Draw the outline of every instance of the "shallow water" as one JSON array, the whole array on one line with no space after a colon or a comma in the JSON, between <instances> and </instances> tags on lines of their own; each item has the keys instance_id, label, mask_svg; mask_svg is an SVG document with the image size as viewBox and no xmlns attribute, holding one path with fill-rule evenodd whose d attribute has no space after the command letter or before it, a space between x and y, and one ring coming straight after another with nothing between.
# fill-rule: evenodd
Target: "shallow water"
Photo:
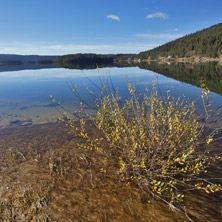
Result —
<instances>
[{"instance_id":1,"label":"shallow water","mask_svg":"<svg viewBox=\"0 0 222 222\"><path fill-rule=\"evenodd\" d=\"M128 186L124 183L120 181L118 176L113 172L115 168L109 167L109 171L105 175L99 171L103 165L100 161L90 164L89 162L97 153L88 153L78 148L75 143L82 142L81 138L75 137L63 124L53 123L49 123L23 127L8 127L4 129L0 129L0 149L1 153L0 160L0 198L6 198L12 194L15 203L18 195L31 183L33 190L31 194L36 197L37 193L44 197L46 188L50 190L46 195L49 200L46 210L47 214L55 218L48 221L90 221L101 221L132 222L136 221L167 222L190 221L184 216L170 211L168 206L162 202L143 192L134 185ZM185 206L187 212L192 219L197 222L204 222L208 221L215 222L220 222L222 218L221 193L217 193L209 195L199 191L193 192L187 192L182 206ZM25 202L25 197L19 197L27 204L25 210L26 214L34 217L33 221L46 221L44 220L35 220L37 215L32 213L36 202ZM50 174L49 167L49 161L51 158L56 163L57 168L53 175ZM20 204L16 209L17 221L26 221L21 219L19 213L24 205ZM220 176L219 167L215 175ZM218 148L222 149L220 144L215 144ZM93 131L93 127L89 127L89 131ZM63 167L59 168L61 162ZM87 161L82 157L87 157Z\"/></svg>"},{"instance_id":2,"label":"shallow water","mask_svg":"<svg viewBox=\"0 0 222 222\"><path fill-rule=\"evenodd\" d=\"M127 78L132 83L136 85L137 89L143 91L146 86L151 89L153 81L157 81L156 75L158 78L158 86L163 94L165 93L167 89L170 89L172 96L176 97L184 95L191 100L196 100L197 110L201 111L202 107L202 103L200 99L201 89L199 88L147 70L143 70L136 67L130 68L103 68L99 70L71 70L62 68L58 68L35 70L28 70L8 72L0 72L0 128L16 125L21 125L25 126L29 125L56 121L60 115L51 102L49 96L51 95L70 111L78 110L80 101L72 94L67 85L66 81L76 86L82 99L88 103L93 104L93 101L88 92L84 89L83 83L85 83L91 90L99 95L99 90L92 84L92 80L97 86L101 86L100 77L105 78L105 81L110 82L110 77L115 88L117 87L119 94L123 99L127 97L128 93L127 84ZM212 93L213 107L219 107L222 103L222 96Z\"/></svg>"}]
</instances>

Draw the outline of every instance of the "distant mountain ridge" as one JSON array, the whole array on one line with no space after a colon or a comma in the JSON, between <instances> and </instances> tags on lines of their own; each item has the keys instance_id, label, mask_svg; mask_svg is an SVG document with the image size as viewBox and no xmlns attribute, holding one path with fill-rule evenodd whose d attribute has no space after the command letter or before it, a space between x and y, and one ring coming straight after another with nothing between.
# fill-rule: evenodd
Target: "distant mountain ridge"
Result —
<instances>
[{"instance_id":1,"label":"distant mountain ridge","mask_svg":"<svg viewBox=\"0 0 222 222\"><path fill-rule=\"evenodd\" d=\"M155 59L159 57L180 57L178 58L197 56L203 56L213 58L222 58L222 23L220 23L210 27L185 36L155 48L150 50L139 53L137 57L141 59L146 59L148 58Z\"/></svg>"},{"instance_id":2,"label":"distant mountain ridge","mask_svg":"<svg viewBox=\"0 0 222 222\"><path fill-rule=\"evenodd\" d=\"M26 55L6 54L0 54L0 72L9 71L27 70L34 69L51 68L58 67L54 64L54 60L59 56L48 56L30 55Z\"/></svg>"},{"instance_id":3,"label":"distant mountain ridge","mask_svg":"<svg viewBox=\"0 0 222 222\"><path fill-rule=\"evenodd\" d=\"M49 56L31 55L25 55L7 54L0 54L0 66L17 66L25 64L53 64L55 59L59 56Z\"/></svg>"},{"instance_id":4,"label":"distant mountain ridge","mask_svg":"<svg viewBox=\"0 0 222 222\"><path fill-rule=\"evenodd\" d=\"M10 59L14 60L27 61L33 61L45 59L54 59L58 57L59 56L44 55L45 56L37 55L25 55L9 54L0 54L0 59Z\"/></svg>"}]
</instances>

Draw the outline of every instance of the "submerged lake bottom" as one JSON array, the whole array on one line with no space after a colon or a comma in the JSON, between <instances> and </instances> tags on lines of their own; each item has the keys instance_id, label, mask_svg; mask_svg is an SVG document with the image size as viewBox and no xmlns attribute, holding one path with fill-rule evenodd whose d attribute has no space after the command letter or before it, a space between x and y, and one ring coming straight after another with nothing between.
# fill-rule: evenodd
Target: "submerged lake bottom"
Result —
<instances>
[{"instance_id":1,"label":"submerged lake bottom","mask_svg":"<svg viewBox=\"0 0 222 222\"><path fill-rule=\"evenodd\" d=\"M17 126L0 129L0 149L1 153L0 160L0 201L11 201L15 210L11 213L3 203L0 208L2 213L0 218L6 216L13 215L19 221L23 221L22 215L25 214L27 219L32 218L42 220L47 217L49 221L152 221L189 221L185 216L172 212L167 205L144 192L133 184L127 186L125 183L121 182L115 172L115 163L110 164L109 171L105 174L100 171L102 163L98 162L94 163L92 162L95 152L90 154L77 147L77 143L82 142L81 138L75 137L68 127L61 123L48 123L29 126ZM217 193L208 195L204 192L198 191L187 191L182 205L191 219L195 221L205 221L220 222L222 217L221 193ZM220 177L221 173L221 165L212 168L211 173L214 177ZM221 140L213 144L218 150L222 150ZM53 172L50 171L50 160L57 166ZM94 131L93 126L89 125L90 133ZM41 199L41 207L38 205Z\"/></svg>"}]
</instances>

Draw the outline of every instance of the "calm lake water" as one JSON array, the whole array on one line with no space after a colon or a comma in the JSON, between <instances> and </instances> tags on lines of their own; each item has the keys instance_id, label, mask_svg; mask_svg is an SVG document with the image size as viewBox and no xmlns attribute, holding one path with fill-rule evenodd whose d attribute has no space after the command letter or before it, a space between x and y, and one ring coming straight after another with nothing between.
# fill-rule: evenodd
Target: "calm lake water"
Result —
<instances>
[{"instance_id":1,"label":"calm lake water","mask_svg":"<svg viewBox=\"0 0 222 222\"><path fill-rule=\"evenodd\" d=\"M92 80L97 85L101 84L99 76L103 76L108 82L111 77L114 87L118 88L119 95L124 99L128 95L127 84L127 79L132 83L136 85L137 89L143 91L146 86L151 89L153 81L156 81L158 75L158 84L161 91L164 94L169 88L172 96L176 97L184 95L191 100L197 101L196 104L198 110L201 111L203 106L200 99L201 89L195 86L178 81L152 71L141 69L137 67L125 67L123 68L103 68L98 71L97 69L93 70L74 70L61 68L57 68L34 70L0 72L0 127L2 128L15 125L26 125L43 123L56 121L60 115L51 102L49 98L51 94L63 105L72 112L79 109L79 105L80 101L72 94L65 81L71 82L69 83L77 86L79 93L83 99L89 103L92 103L92 100L85 88L83 84L87 85L92 91L96 92L96 87L92 84ZM220 106L222 103L222 96L212 92L213 108Z\"/></svg>"},{"instance_id":2,"label":"calm lake water","mask_svg":"<svg viewBox=\"0 0 222 222\"><path fill-rule=\"evenodd\" d=\"M62 219L68 216L67 209L74 214L84 207L93 206L93 211L90 207L90 212L94 212L94 204L97 197L102 204L99 208L109 210L108 205L104 205L103 196L107 198L106 201L112 206L122 209L118 203L125 204L127 199L126 195L123 191L122 185L120 185L120 191L115 199L113 199L114 189L107 189L105 184L105 195L101 194L100 186L97 191L91 187L90 181L90 177L85 177L87 181L81 179L76 172L82 172L82 168L77 168L79 161L78 155L66 155L69 149L76 153L78 149L73 149L73 145L79 140L66 132L67 127L60 127L59 124L48 122L56 122L58 118L62 116L55 108L50 99L50 94L67 109L73 112L79 110L80 106L80 101L72 94L65 81L77 86L79 94L83 100L92 105L93 101L83 84L99 95L99 91L94 84L101 86L100 77L109 83L111 79L115 88L118 88L118 93L123 100L128 97L127 79L136 86L136 89L143 92L145 87L152 88L152 82L158 80L157 85L163 96L169 88L173 97L185 96L189 101L196 101L196 109L199 114L203 114L204 110L200 96L202 91L199 87L177 80L183 71L180 65L180 70L175 69L167 72L166 76L138 67L110 68L101 68L98 74L98 70L74 70L62 68L0 72L0 129L0 147L1 153L0 160L1 164L0 169L0 187L8 187L8 184L16 184L20 182L26 184L32 183L37 184L41 181L45 181L49 176L48 165L50 158L60 158L67 164L74 165L71 179L64 183L63 178L69 177L61 177L61 184L62 189L54 189L55 197L50 199L58 200L58 204L51 203L55 210L53 216L59 212ZM221 198L221 193L212 194L208 196L203 193L190 192L186 194L185 204L188 210L188 214L198 218L194 221L211 221L220 222L222 217ZM148 210L152 209L157 213L151 214L163 221L186 221L169 211L167 206L150 205L150 201L141 208L145 212L144 215L149 215ZM210 169L210 177L217 178L217 183L221 183L221 162ZM222 114L214 115L210 121L208 126L213 128L222 126ZM222 105L222 96L215 93L211 93L213 102L213 110ZM211 90L220 93L222 88L219 81L211 79ZM221 140L213 143L214 151L221 155L222 144ZM199 81L194 72L192 73L184 67L184 73L193 78L192 82ZM138 212L138 204L142 198L138 196L139 202L132 202L131 208ZM16 159L12 161L9 154L13 151L16 155L20 151ZM76 199L80 196L84 202L79 201L79 208L76 208ZM216 78L222 79L222 72L217 72ZM187 76L182 75L184 81L189 82ZM67 199L73 204L67 208ZM160 73L166 68L165 65L160 68ZM170 72L174 75L175 79L169 77ZM132 196L132 191L130 190L130 200L133 200ZM87 196L91 192L92 201ZM24 153L27 159L19 155ZM93 182L97 177L93 174ZM95 198L94 193L100 194ZM86 110L91 112L91 108ZM132 216L131 209L129 215ZM89 187L84 185L88 183ZM77 162L73 162L76 158ZM82 197L82 194L87 195ZM119 184L115 182L114 185Z\"/></svg>"}]
</instances>

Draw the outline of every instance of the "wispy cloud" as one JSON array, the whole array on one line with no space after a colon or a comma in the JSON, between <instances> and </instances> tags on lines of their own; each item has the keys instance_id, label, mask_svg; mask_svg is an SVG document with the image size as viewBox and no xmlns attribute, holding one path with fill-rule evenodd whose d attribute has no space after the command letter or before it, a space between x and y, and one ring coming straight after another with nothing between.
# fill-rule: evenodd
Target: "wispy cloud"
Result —
<instances>
[{"instance_id":1,"label":"wispy cloud","mask_svg":"<svg viewBox=\"0 0 222 222\"><path fill-rule=\"evenodd\" d=\"M106 16L108 19L117 20L115 21L120 21L120 20L119 16L115 15L108 15Z\"/></svg>"},{"instance_id":2,"label":"wispy cloud","mask_svg":"<svg viewBox=\"0 0 222 222\"><path fill-rule=\"evenodd\" d=\"M175 32L180 30L177 28L172 28L174 29L169 29L166 31L170 32L172 31Z\"/></svg>"},{"instance_id":3,"label":"wispy cloud","mask_svg":"<svg viewBox=\"0 0 222 222\"><path fill-rule=\"evenodd\" d=\"M150 49L157 46L156 44L152 44L134 43L122 43L118 44L113 44L93 45L57 45L45 46L41 48L48 49L52 49L57 51L61 51L65 52L72 51L76 53L77 52L90 52L107 53L126 52L139 52L142 50L146 49Z\"/></svg>"},{"instance_id":4,"label":"wispy cloud","mask_svg":"<svg viewBox=\"0 0 222 222\"><path fill-rule=\"evenodd\" d=\"M169 19L167 18L170 17L166 14L161 12L156 12L158 13L152 13L146 16L146 18L150 19L155 18Z\"/></svg>"},{"instance_id":5,"label":"wispy cloud","mask_svg":"<svg viewBox=\"0 0 222 222\"><path fill-rule=\"evenodd\" d=\"M179 38L183 36L183 34L148 34L142 33L140 34L136 34L135 36L143 38L147 38L162 39L174 39Z\"/></svg>"},{"instance_id":6,"label":"wispy cloud","mask_svg":"<svg viewBox=\"0 0 222 222\"><path fill-rule=\"evenodd\" d=\"M151 49L157 46L157 44L153 43L140 43L128 42L130 43L108 44L101 44L83 45L65 44L43 45L35 45L33 44L32 46L24 45L21 48L21 43L19 46L11 47L0 47L0 54L21 54L26 55L30 54L49 55L60 55L76 53L100 53L104 54L115 53L138 53L138 52Z\"/></svg>"}]
</instances>

